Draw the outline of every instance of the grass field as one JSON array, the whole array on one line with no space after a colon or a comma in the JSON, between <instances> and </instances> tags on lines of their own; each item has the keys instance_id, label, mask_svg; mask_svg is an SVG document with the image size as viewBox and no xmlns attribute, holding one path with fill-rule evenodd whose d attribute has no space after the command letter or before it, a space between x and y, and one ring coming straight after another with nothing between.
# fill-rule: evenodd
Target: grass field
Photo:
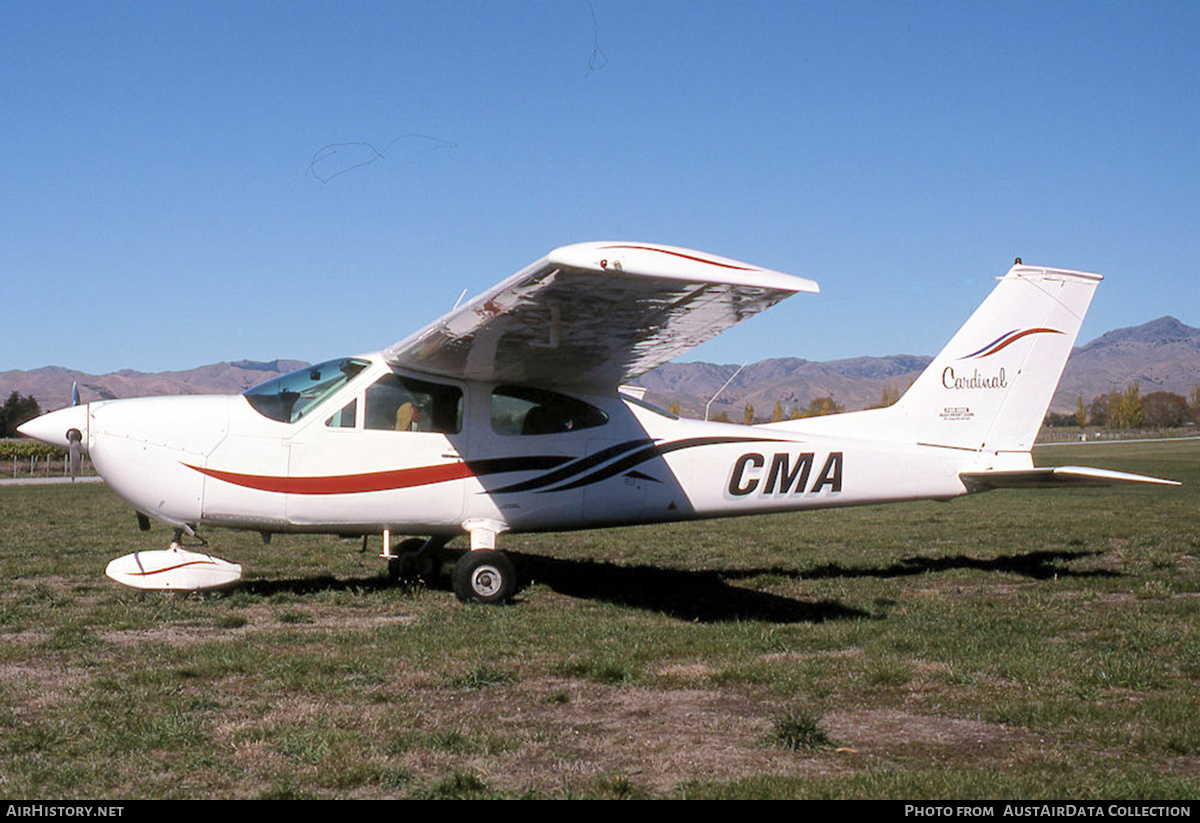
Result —
<instances>
[{"instance_id":1,"label":"grass field","mask_svg":"<svg viewBox=\"0 0 1200 823\"><path fill-rule=\"evenodd\" d=\"M529 582L510 607L464 607L446 590L388 586L377 539L366 554L355 540L279 536L267 547L253 534L210 532L211 551L247 567L247 580L229 594L165 595L124 590L102 576L107 560L137 549L166 547L169 531L137 532L133 513L101 485L0 489L0 797L13 798L661 797L1195 799L1200 791L1200 441L1040 448L1038 463L1092 465L1182 479L1184 487L990 493L953 501L557 535L507 536L503 541Z\"/></svg>"}]
</instances>

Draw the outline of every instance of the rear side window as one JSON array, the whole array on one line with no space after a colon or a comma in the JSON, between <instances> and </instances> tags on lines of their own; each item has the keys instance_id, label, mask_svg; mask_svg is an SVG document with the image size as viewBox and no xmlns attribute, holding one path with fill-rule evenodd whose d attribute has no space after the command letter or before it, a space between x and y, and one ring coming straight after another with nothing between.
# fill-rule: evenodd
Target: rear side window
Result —
<instances>
[{"instance_id":1,"label":"rear side window","mask_svg":"<svg viewBox=\"0 0 1200 823\"><path fill-rule=\"evenodd\" d=\"M583 401L546 390L502 385L494 390L491 400L491 424L494 432L501 435L536 435L562 433L604 425L609 419L605 412Z\"/></svg>"}]
</instances>

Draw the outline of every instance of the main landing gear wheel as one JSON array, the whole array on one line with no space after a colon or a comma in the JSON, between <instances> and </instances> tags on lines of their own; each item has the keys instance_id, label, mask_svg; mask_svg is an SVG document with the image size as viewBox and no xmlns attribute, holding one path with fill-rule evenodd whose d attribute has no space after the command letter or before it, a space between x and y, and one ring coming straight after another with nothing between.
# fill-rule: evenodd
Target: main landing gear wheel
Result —
<instances>
[{"instance_id":1,"label":"main landing gear wheel","mask_svg":"<svg viewBox=\"0 0 1200 823\"><path fill-rule=\"evenodd\" d=\"M516 572L511 560L503 553L492 550L472 550L463 555L455 565L452 577L454 591L460 601L493 604L503 603L510 599L516 588Z\"/></svg>"},{"instance_id":2,"label":"main landing gear wheel","mask_svg":"<svg viewBox=\"0 0 1200 823\"><path fill-rule=\"evenodd\" d=\"M388 574L392 582L407 582L421 580L431 587L436 585L442 559L441 549L447 541L443 538L434 537L427 540L420 538L408 538L391 549L397 555L388 559Z\"/></svg>"}]
</instances>

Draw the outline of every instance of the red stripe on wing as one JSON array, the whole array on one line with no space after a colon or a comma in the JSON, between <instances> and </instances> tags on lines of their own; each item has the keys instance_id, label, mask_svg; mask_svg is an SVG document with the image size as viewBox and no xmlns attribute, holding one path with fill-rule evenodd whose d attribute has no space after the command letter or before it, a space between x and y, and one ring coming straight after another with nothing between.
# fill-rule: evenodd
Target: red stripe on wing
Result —
<instances>
[{"instance_id":1,"label":"red stripe on wing","mask_svg":"<svg viewBox=\"0 0 1200 823\"><path fill-rule=\"evenodd\" d=\"M717 261L694 255L671 250L656 248L648 246L624 244L622 245L612 245L600 247L601 250L620 249L646 251L673 256L718 267L743 271L761 271L758 268L731 264Z\"/></svg>"}]
</instances>

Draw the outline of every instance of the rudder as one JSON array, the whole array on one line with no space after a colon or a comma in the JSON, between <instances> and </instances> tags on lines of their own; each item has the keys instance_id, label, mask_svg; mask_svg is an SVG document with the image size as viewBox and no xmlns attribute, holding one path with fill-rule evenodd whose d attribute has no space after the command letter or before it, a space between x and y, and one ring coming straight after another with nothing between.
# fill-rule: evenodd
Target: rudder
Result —
<instances>
[{"instance_id":1,"label":"rudder","mask_svg":"<svg viewBox=\"0 0 1200 823\"><path fill-rule=\"evenodd\" d=\"M922 444L991 452L1029 452L1040 427L1101 275L1018 264L1014 266L891 410L905 419L905 427Z\"/></svg>"}]
</instances>

